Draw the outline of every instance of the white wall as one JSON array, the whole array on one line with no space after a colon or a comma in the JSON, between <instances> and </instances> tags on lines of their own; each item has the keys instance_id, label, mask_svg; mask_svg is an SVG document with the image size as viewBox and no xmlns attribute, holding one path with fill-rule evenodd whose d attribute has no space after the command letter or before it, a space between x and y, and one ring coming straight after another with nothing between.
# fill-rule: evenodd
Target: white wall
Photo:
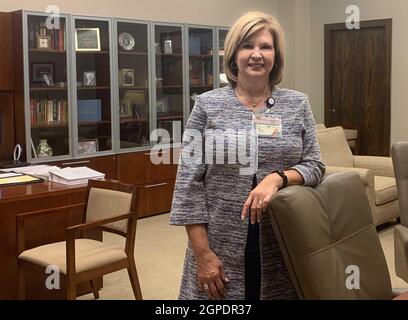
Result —
<instances>
[{"instance_id":1,"label":"white wall","mask_svg":"<svg viewBox=\"0 0 408 320\"><path fill-rule=\"evenodd\" d=\"M315 111L315 117L318 122L324 121L324 24L329 23L334 23L345 22L346 17L345 10L348 5L355 5L359 6L361 15L361 20L367 20L389 18L393 18L392 57L391 96L391 144L399 140L408 140L408 101L406 94L408 91L408 81L406 80L408 72L408 43L407 39L408 21L408 1L404 0L390 0L386 1L378 0L311 0L311 78L312 88L310 97ZM299 46L295 50L300 50Z\"/></svg>"},{"instance_id":2,"label":"white wall","mask_svg":"<svg viewBox=\"0 0 408 320\"><path fill-rule=\"evenodd\" d=\"M107 16L148 20L198 24L220 26L230 26L240 15L249 10L257 10L276 15L278 15L278 0L207 0L203 1L197 0L80 0L3 0L0 3L0 11L11 11L21 9L44 11L46 7L51 4L56 5L60 8L61 12L76 14Z\"/></svg>"}]
</instances>

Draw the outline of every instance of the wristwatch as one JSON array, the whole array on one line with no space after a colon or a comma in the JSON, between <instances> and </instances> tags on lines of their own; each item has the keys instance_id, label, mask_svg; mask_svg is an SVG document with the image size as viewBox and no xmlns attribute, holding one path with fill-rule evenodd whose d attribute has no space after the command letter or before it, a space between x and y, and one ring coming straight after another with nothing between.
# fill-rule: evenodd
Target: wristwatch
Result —
<instances>
[{"instance_id":1,"label":"wristwatch","mask_svg":"<svg viewBox=\"0 0 408 320\"><path fill-rule=\"evenodd\" d=\"M279 189L282 189L288 186L288 178L285 173L281 170L275 170L271 172L273 173L271 174L276 173L283 179L283 183L281 188Z\"/></svg>"}]
</instances>

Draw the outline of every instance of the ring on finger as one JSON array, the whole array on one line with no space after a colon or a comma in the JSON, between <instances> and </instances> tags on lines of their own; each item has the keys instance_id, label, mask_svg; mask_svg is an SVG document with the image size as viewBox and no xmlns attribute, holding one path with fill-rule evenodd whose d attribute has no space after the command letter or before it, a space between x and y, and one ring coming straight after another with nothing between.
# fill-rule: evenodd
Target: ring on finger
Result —
<instances>
[{"instance_id":1,"label":"ring on finger","mask_svg":"<svg viewBox=\"0 0 408 320\"><path fill-rule=\"evenodd\" d=\"M204 283L203 286L204 290L207 291L209 290L209 285L206 283Z\"/></svg>"}]
</instances>

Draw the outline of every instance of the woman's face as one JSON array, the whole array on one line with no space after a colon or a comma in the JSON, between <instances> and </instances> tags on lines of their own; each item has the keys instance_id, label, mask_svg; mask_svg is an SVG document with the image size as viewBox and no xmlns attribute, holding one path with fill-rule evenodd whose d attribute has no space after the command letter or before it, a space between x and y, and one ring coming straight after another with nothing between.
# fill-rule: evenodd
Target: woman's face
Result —
<instances>
[{"instance_id":1,"label":"woman's face","mask_svg":"<svg viewBox=\"0 0 408 320\"><path fill-rule=\"evenodd\" d=\"M270 32L265 29L259 31L245 41L242 42L237 51L236 60L238 68L238 77L264 77L266 81L269 81L269 74L272 70L275 58L275 52L273 38Z\"/></svg>"}]
</instances>

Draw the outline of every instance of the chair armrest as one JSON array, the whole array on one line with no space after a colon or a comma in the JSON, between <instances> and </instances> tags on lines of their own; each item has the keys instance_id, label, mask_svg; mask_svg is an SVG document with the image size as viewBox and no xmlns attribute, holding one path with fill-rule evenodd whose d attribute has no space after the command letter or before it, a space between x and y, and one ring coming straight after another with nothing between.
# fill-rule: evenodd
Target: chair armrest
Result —
<instances>
[{"instance_id":1,"label":"chair armrest","mask_svg":"<svg viewBox=\"0 0 408 320\"><path fill-rule=\"evenodd\" d=\"M365 168L373 170L373 174L376 176L394 177L394 171L391 157L369 156L354 156L354 166L360 168Z\"/></svg>"},{"instance_id":2,"label":"chair armrest","mask_svg":"<svg viewBox=\"0 0 408 320\"><path fill-rule=\"evenodd\" d=\"M128 213L110 218L94 221L76 225L72 226L66 228L66 233L69 234L75 234L78 232L80 232L96 228L104 225L110 223L126 219L132 218L134 215L134 213Z\"/></svg>"},{"instance_id":3,"label":"chair armrest","mask_svg":"<svg viewBox=\"0 0 408 320\"><path fill-rule=\"evenodd\" d=\"M406 282L408 282L408 228L401 225L397 225L394 229L394 253L395 267L396 275L402 279Z\"/></svg>"},{"instance_id":4,"label":"chair armrest","mask_svg":"<svg viewBox=\"0 0 408 320\"><path fill-rule=\"evenodd\" d=\"M16 215L17 240L17 244L18 254L25 250L25 236L24 232L25 226L25 220L29 218L39 217L40 216L52 214L58 214L73 210L80 209L85 207L86 203L80 203L78 204L53 208L22 213Z\"/></svg>"},{"instance_id":5,"label":"chair armrest","mask_svg":"<svg viewBox=\"0 0 408 320\"><path fill-rule=\"evenodd\" d=\"M365 186L375 187L374 186L374 176L372 170L363 168L349 167L329 166L330 165L326 166L326 174L328 174L338 172L350 171L357 172L362 180Z\"/></svg>"}]
</instances>

